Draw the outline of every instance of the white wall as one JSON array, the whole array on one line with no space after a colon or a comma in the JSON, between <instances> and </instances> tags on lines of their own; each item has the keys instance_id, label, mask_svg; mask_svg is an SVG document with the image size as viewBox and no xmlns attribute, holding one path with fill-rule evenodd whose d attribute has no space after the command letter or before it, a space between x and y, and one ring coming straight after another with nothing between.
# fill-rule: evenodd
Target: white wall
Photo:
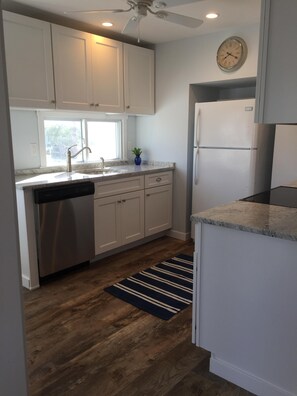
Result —
<instances>
[{"instance_id":1,"label":"white wall","mask_svg":"<svg viewBox=\"0 0 297 396\"><path fill-rule=\"evenodd\" d=\"M21 275L19 251L17 223L15 190L12 155L12 147L9 118L8 97L4 53L3 33L1 4L0 0L0 99L1 103L0 110L0 138L1 142L0 147L0 165L1 169L0 176L1 189L0 208L0 233L1 237L0 242L0 395L13 395L24 396L28 394L26 374L24 328L22 306L21 283Z\"/></svg>"},{"instance_id":2,"label":"white wall","mask_svg":"<svg viewBox=\"0 0 297 396\"><path fill-rule=\"evenodd\" d=\"M189 190L188 172L192 172L188 167L188 149L191 143L188 139L189 111L189 84L255 77L257 70L258 44L259 38L259 25L241 29L242 30L220 32L216 34L200 36L193 38L157 45L156 50L156 113L153 117L137 117L137 145L143 148L143 159L171 161L176 162L176 168L174 180L173 235L182 239L188 238L190 225L187 210L190 201ZM248 57L241 69L233 73L224 73L216 66L216 52L218 47L225 38L232 35L238 35L245 39L248 47Z\"/></svg>"},{"instance_id":3,"label":"white wall","mask_svg":"<svg viewBox=\"0 0 297 396\"><path fill-rule=\"evenodd\" d=\"M38 148L39 143L38 126L37 115L35 111L17 110L11 110L10 112L12 133L13 145L13 151L14 163L15 169L19 169L36 168L40 167L40 157L39 150L36 151L32 150L32 143Z\"/></svg>"}]
</instances>

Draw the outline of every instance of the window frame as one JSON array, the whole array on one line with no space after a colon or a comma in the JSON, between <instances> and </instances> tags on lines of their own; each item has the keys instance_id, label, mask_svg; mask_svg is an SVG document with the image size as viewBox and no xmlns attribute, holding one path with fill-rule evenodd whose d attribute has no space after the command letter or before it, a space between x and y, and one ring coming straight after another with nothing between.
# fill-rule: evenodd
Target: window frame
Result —
<instances>
[{"instance_id":1,"label":"window frame","mask_svg":"<svg viewBox=\"0 0 297 396\"><path fill-rule=\"evenodd\" d=\"M125 114L112 114L98 113L80 112L60 111L56 111L37 111L37 112L39 143L40 157L41 167L54 167L46 164L46 153L45 140L44 121L46 120L81 121L82 130L86 133L86 144L88 143L87 128L87 121L114 121L116 122L121 121L120 144L120 158L115 160L106 160L110 162L126 161L128 157L127 152L127 124L128 116ZM93 161L83 162L88 164L97 163ZM66 162L66 155L65 157L65 164Z\"/></svg>"}]
</instances>

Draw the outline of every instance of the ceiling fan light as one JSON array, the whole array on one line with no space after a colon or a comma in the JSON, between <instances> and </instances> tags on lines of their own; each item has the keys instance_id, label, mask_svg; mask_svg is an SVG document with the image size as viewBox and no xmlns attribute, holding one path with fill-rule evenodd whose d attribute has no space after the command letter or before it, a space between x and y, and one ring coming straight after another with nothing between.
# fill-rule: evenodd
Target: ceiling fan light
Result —
<instances>
[{"instance_id":1,"label":"ceiling fan light","mask_svg":"<svg viewBox=\"0 0 297 396\"><path fill-rule=\"evenodd\" d=\"M215 13L208 13L206 16L206 18L210 19L214 19L218 18L219 14Z\"/></svg>"},{"instance_id":2,"label":"ceiling fan light","mask_svg":"<svg viewBox=\"0 0 297 396\"><path fill-rule=\"evenodd\" d=\"M102 23L102 26L107 27L112 27L113 25L113 23L109 21L106 21Z\"/></svg>"}]
</instances>

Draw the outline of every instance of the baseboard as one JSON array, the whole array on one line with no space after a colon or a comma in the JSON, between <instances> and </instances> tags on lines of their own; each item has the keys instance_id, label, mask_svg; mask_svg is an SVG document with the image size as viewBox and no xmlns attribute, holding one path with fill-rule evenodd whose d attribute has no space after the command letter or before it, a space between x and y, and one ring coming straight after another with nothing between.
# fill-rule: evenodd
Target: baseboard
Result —
<instances>
[{"instance_id":1,"label":"baseboard","mask_svg":"<svg viewBox=\"0 0 297 396\"><path fill-rule=\"evenodd\" d=\"M37 285L33 287L31 286L31 282L29 278L26 276L22 274L22 286L30 290L34 290L39 288L39 285Z\"/></svg>"},{"instance_id":2,"label":"baseboard","mask_svg":"<svg viewBox=\"0 0 297 396\"><path fill-rule=\"evenodd\" d=\"M296 396L296 395L269 382L252 374L226 362L212 355L210 361L210 371L215 374L241 387L242 388L260 396Z\"/></svg>"},{"instance_id":3,"label":"baseboard","mask_svg":"<svg viewBox=\"0 0 297 396\"><path fill-rule=\"evenodd\" d=\"M164 236L169 234L165 231L160 232L160 233L147 237L141 239L126 245L121 246L117 248L107 251L97 255L91 260L89 261L92 263L96 262L100 259L102 259L118 253L120 253L130 249L144 244Z\"/></svg>"},{"instance_id":4,"label":"baseboard","mask_svg":"<svg viewBox=\"0 0 297 396\"><path fill-rule=\"evenodd\" d=\"M185 233L174 230L171 229L167 234L168 236L179 240L186 241L190 239L191 237L190 232Z\"/></svg>"}]
</instances>

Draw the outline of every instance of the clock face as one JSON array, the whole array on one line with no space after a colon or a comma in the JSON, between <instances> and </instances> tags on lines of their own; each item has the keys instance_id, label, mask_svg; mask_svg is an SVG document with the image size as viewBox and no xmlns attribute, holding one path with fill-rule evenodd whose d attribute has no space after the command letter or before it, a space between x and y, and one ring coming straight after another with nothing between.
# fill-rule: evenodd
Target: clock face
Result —
<instances>
[{"instance_id":1,"label":"clock face","mask_svg":"<svg viewBox=\"0 0 297 396\"><path fill-rule=\"evenodd\" d=\"M242 66L246 59L247 55L247 48L246 44L244 40L238 37L234 36L227 39L222 43L218 49L217 54L217 63L221 70L226 71L224 72L229 72L237 70Z\"/></svg>"}]
</instances>

